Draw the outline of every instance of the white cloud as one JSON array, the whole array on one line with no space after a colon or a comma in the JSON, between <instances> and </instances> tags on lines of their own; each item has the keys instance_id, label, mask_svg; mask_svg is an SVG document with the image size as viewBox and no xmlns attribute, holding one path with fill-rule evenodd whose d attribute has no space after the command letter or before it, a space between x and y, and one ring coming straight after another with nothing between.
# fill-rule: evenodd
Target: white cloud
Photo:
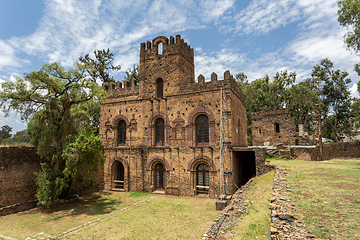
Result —
<instances>
[{"instance_id":1,"label":"white cloud","mask_svg":"<svg viewBox=\"0 0 360 240\"><path fill-rule=\"evenodd\" d=\"M299 9L293 1L289 0L281 0L277 1L265 0L253 0L246 9L242 10L236 17L236 25L235 30L244 32L248 34L251 33L266 33L281 26L284 26L289 23L297 20L300 18L300 14Z\"/></svg>"},{"instance_id":2,"label":"white cloud","mask_svg":"<svg viewBox=\"0 0 360 240\"><path fill-rule=\"evenodd\" d=\"M357 87L357 83L353 83L353 85L349 88L351 89L349 89L351 93L351 97L356 98L354 97L359 98L359 93Z\"/></svg>"},{"instance_id":3,"label":"white cloud","mask_svg":"<svg viewBox=\"0 0 360 240\"><path fill-rule=\"evenodd\" d=\"M246 54L239 54L230 49L223 49L218 52L206 53L200 52L200 54L195 56L195 64L196 70L195 77L197 78L200 74L204 75L207 80L210 79L211 73L214 72L218 75L218 79L223 79L223 74L226 70L230 70L231 74L235 75L235 74L239 72L238 68L246 62Z\"/></svg>"},{"instance_id":4,"label":"white cloud","mask_svg":"<svg viewBox=\"0 0 360 240\"><path fill-rule=\"evenodd\" d=\"M238 14L236 16L235 30L241 32L248 34L263 34L278 28L283 27L291 23L303 21L299 24L308 29L314 27L313 23L317 22L317 26L327 24L327 22L337 18L336 16L337 12L337 4L335 0L330 1L328 0L301 0L297 1L289 0L280 0L276 1L270 0L253 0L249 5Z\"/></svg>"},{"instance_id":5,"label":"white cloud","mask_svg":"<svg viewBox=\"0 0 360 240\"><path fill-rule=\"evenodd\" d=\"M4 67L17 67L21 65L15 55L15 52L12 46L4 41L3 42L0 38L0 70L3 70Z\"/></svg>"}]
</instances>

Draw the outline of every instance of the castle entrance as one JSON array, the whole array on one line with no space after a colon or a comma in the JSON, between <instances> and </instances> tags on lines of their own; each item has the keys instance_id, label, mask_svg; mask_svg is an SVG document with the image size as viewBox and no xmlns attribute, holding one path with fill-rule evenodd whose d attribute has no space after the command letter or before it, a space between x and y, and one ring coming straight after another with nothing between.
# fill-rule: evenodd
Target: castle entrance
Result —
<instances>
[{"instance_id":1,"label":"castle entrance","mask_svg":"<svg viewBox=\"0 0 360 240\"><path fill-rule=\"evenodd\" d=\"M256 176L256 169L255 152L253 151L233 151L233 175L234 183L239 187L246 184L251 178Z\"/></svg>"},{"instance_id":2,"label":"castle entrance","mask_svg":"<svg viewBox=\"0 0 360 240\"><path fill-rule=\"evenodd\" d=\"M124 167L122 163L118 161L115 161L113 167L113 172L114 182L113 187L117 189L124 189Z\"/></svg>"},{"instance_id":3,"label":"castle entrance","mask_svg":"<svg viewBox=\"0 0 360 240\"><path fill-rule=\"evenodd\" d=\"M164 190L165 188L165 168L163 164L161 163L157 163L155 166L155 180L154 178L156 190Z\"/></svg>"}]
</instances>

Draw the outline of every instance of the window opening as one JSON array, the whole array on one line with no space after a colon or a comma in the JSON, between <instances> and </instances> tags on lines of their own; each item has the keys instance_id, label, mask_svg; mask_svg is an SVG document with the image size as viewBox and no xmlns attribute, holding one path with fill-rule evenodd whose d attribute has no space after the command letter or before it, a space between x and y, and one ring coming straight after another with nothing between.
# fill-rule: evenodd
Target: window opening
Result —
<instances>
[{"instance_id":1,"label":"window opening","mask_svg":"<svg viewBox=\"0 0 360 240\"><path fill-rule=\"evenodd\" d=\"M119 144L123 144L122 145L126 143L126 122L123 120L121 120L118 125L118 138Z\"/></svg>"},{"instance_id":2,"label":"window opening","mask_svg":"<svg viewBox=\"0 0 360 240\"><path fill-rule=\"evenodd\" d=\"M280 133L280 127L278 123L275 123L275 131L276 133Z\"/></svg>"},{"instance_id":3,"label":"window opening","mask_svg":"<svg viewBox=\"0 0 360 240\"><path fill-rule=\"evenodd\" d=\"M165 141L164 140L164 129L165 131L164 124L164 120L161 118L157 118L155 122L155 145L160 146L164 145Z\"/></svg>"},{"instance_id":4,"label":"window opening","mask_svg":"<svg viewBox=\"0 0 360 240\"><path fill-rule=\"evenodd\" d=\"M163 79L160 78L156 80L156 88L157 86L156 97L158 98L162 98L163 96Z\"/></svg>"},{"instance_id":5,"label":"window opening","mask_svg":"<svg viewBox=\"0 0 360 240\"><path fill-rule=\"evenodd\" d=\"M198 192L205 192L207 193L209 189L209 167L205 164L200 164L197 168L196 170L197 182L196 188Z\"/></svg>"},{"instance_id":6,"label":"window opening","mask_svg":"<svg viewBox=\"0 0 360 240\"><path fill-rule=\"evenodd\" d=\"M163 164L159 163L155 165L155 185L157 190L160 190L165 188L165 168Z\"/></svg>"},{"instance_id":7,"label":"window opening","mask_svg":"<svg viewBox=\"0 0 360 240\"><path fill-rule=\"evenodd\" d=\"M158 54L161 55L163 54L163 43L159 43L161 44L158 44Z\"/></svg>"},{"instance_id":8,"label":"window opening","mask_svg":"<svg viewBox=\"0 0 360 240\"><path fill-rule=\"evenodd\" d=\"M202 145L208 145L209 141L209 121L207 116L205 115L201 115L199 116L198 116L195 123L196 125L196 141L197 145L201 146Z\"/></svg>"}]
</instances>

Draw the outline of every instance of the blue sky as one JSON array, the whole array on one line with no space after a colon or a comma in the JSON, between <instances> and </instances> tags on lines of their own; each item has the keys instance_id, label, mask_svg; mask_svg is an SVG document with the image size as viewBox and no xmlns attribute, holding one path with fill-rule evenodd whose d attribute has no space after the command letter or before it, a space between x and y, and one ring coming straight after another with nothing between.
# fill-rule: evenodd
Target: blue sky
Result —
<instances>
[{"instance_id":1,"label":"blue sky","mask_svg":"<svg viewBox=\"0 0 360 240\"><path fill-rule=\"evenodd\" d=\"M354 64L359 62L360 58L346 49L342 38L347 29L337 23L337 12L338 8L336 0L206 0L199 1L191 0L174 1L120 0L0 0L0 81L12 81L17 77L22 77L23 73L39 70L42 64L56 61L69 68L79 57L98 49L110 48L115 54L115 64L120 64L123 70L115 75L115 80L123 80L124 72L139 61L139 48L141 43L161 35L169 37L179 34L195 49L195 58L196 76L203 74L208 80L213 71L221 77L225 70L230 70L232 74L244 72L251 81L267 74L271 77L278 71L294 71L298 74L297 81L310 77L312 67L324 58L328 58L334 62L336 69L347 70L353 82L350 86L355 95L358 78L353 69ZM0 112L0 126L7 124L13 128L13 133L26 128L26 123L21 122L20 118L14 114L6 118Z\"/></svg>"}]
</instances>

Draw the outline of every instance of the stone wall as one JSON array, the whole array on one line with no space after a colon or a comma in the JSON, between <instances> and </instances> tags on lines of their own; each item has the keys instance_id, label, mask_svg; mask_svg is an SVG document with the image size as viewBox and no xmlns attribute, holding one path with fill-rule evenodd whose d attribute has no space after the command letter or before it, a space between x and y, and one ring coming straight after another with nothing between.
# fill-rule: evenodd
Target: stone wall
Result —
<instances>
[{"instance_id":1,"label":"stone wall","mask_svg":"<svg viewBox=\"0 0 360 240\"><path fill-rule=\"evenodd\" d=\"M35 199L36 188L35 181L35 174L33 173L40 171L40 160L37 155L34 147L0 147L0 208L2 208L0 215L8 214L10 212L25 208L29 208L36 204ZM10 209L3 207L11 205Z\"/></svg>"},{"instance_id":2,"label":"stone wall","mask_svg":"<svg viewBox=\"0 0 360 240\"><path fill-rule=\"evenodd\" d=\"M35 147L11 146L9 147L0 147L0 216L32 208L36 206L37 202L35 196L37 189L35 182L36 177L35 173L41 171L40 159L36 152ZM96 191L103 188L103 167L99 165L99 171L94 174L93 178L95 182L95 186L88 188L78 189L78 193L83 194Z\"/></svg>"},{"instance_id":3,"label":"stone wall","mask_svg":"<svg viewBox=\"0 0 360 240\"><path fill-rule=\"evenodd\" d=\"M333 142L331 143L323 143L323 160L327 160L335 158L360 158L360 142Z\"/></svg>"},{"instance_id":4,"label":"stone wall","mask_svg":"<svg viewBox=\"0 0 360 240\"><path fill-rule=\"evenodd\" d=\"M291 109L270 110L272 109L262 109L264 110L256 114L255 112L251 113L252 123L252 132L253 146L274 146L279 144L290 145L296 145L296 138L298 134L295 131L295 124L294 120L291 115Z\"/></svg>"},{"instance_id":5,"label":"stone wall","mask_svg":"<svg viewBox=\"0 0 360 240\"><path fill-rule=\"evenodd\" d=\"M318 156L319 154L319 147L317 146L301 146L297 147L291 147L290 150L290 154L291 158L302 159L300 160L309 161L315 161L320 160Z\"/></svg>"}]
</instances>

